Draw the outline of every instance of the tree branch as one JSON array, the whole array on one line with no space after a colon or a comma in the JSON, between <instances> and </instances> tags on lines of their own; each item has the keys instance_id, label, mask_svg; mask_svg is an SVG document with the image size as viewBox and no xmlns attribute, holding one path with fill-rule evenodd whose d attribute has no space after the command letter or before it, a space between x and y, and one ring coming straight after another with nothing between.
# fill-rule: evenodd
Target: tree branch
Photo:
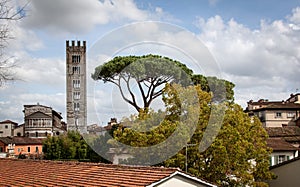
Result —
<instances>
[{"instance_id":1,"label":"tree branch","mask_svg":"<svg viewBox=\"0 0 300 187\"><path fill-rule=\"evenodd\" d=\"M145 95L145 93L142 86L140 81L137 81L138 86L142 95L143 102L144 104L147 100L146 101L147 97Z\"/></svg>"},{"instance_id":2,"label":"tree branch","mask_svg":"<svg viewBox=\"0 0 300 187\"><path fill-rule=\"evenodd\" d=\"M127 98L125 96L120 84L120 78L119 80L119 84L116 84L119 89L120 92L122 97L124 100L126 102L130 104L134 107L135 107L135 108L138 112L140 109L136 104Z\"/></svg>"}]
</instances>

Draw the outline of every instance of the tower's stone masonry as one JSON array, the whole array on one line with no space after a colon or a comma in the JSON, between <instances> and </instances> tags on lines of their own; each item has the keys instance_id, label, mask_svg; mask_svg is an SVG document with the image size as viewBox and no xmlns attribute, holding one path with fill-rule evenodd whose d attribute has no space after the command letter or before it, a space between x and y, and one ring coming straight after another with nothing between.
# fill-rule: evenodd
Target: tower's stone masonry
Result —
<instances>
[{"instance_id":1,"label":"tower's stone masonry","mask_svg":"<svg viewBox=\"0 0 300 187\"><path fill-rule=\"evenodd\" d=\"M80 42L71 41L71 45L69 41L66 41L66 91L67 95L66 98L67 126L67 130L76 130L81 132L79 133L87 133L87 103L86 66L86 41Z\"/></svg>"}]
</instances>

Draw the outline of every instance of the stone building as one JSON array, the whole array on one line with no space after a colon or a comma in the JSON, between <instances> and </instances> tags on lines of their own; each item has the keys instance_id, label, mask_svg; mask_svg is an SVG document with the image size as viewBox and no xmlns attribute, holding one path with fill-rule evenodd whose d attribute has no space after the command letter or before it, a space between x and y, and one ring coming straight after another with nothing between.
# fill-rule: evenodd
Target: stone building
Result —
<instances>
[{"instance_id":1,"label":"stone building","mask_svg":"<svg viewBox=\"0 0 300 187\"><path fill-rule=\"evenodd\" d=\"M0 124L0 137L5 137L14 136L14 130L18 125L17 123L10 120L4 120L6 121L1 121Z\"/></svg>"},{"instance_id":2,"label":"stone building","mask_svg":"<svg viewBox=\"0 0 300 187\"><path fill-rule=\"evenodd\" d=\"M83 41L82 46L80 41L74 42L76 41L72 41L70 46L69 41L66 41L66 90L67 94L66 98L67 126L67 130L76 130L82 133L87 132L87 111L86 82L86 43L87 42Z\"/></svg>"},{"instance_id":3,"label":"stone building","mask_svg":"<svg viewBox=\"0 0 300 187\"><path fill-rule=\"evenodd\" d=\"M43 138L47 137L48 135L52 136L53 135L59 135L59 134L64 132L65 128L63 124L65 124L61 121L62 117L61 114L57 112L50 107L38 104L36 105L24 105L24 134L26 137Z\"/></svg>"},{"instance_id":4,"label":"stone building","mask_svg":"<svg viewBox=\"0 0 300 187\"><path fill-rule=\"evenodd\" d=\"M267 145L273 150L270 156L270 165L273 166L297 157L299 156L300 146L300 130L299 126L300 116L300 94L299 93L295 94L291 94L289 98L285 100L277 101L270 101L266 99L261 99L257 101L250 100L245 111L251 116L257 116L260 120L263 126L267 132L269 137L267 140Z\"/></svg>"},{"instance_id":5,"label":"stone building","mask_svg":"<svg viewBox=\"0 0 300 187\"><path fill-rule=\"evenodd\" d=\"M18 125L19 124L10 120L5 120L0 122L0 137L10 137L17 136L21 137L19 136L24 136L24 124Z\"/></svg>"},{"instance_id":6,"label":"stone building","mask_svg":"<svg viewBox=\"0 0 300 187\"><path fill-rule=\"evenodd\" d=\"M248 103L247 101L248 107L247 105L246 111L250 116L254 115L258 117L262 123L264 127L276 127L293 126L297 125L297 121L300 117L300 107L299 98L300 94L299 93L294 95L292 93L291 95L287 100L277 101L270 101L266 99L261 99L257 101L252 101L251 99Z\"/></svg>"}]
</instances>

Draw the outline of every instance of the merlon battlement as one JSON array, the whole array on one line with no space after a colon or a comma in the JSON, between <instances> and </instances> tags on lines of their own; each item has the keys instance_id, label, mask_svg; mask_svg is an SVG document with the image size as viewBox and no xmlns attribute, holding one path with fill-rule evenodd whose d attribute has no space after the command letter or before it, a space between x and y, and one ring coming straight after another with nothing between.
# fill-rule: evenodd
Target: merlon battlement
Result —
<instances>
[{"instance_id":1,"label":"merlon battlement","mask_svg":"<svg viewBox=\"0 0 300 187\"><path fill-rule=\"evenodd\" d=\"M77 46L78 47L82 46L85 47L86 45L86 41L83 41L82 44L81 46L81 42L82 41L77 41L76 43L77 43L75 46L75 41L73 39L71 42L71 46L69 40L67 40L66 43L66 47L73 47Z\"/></svg>"}]
</instances>

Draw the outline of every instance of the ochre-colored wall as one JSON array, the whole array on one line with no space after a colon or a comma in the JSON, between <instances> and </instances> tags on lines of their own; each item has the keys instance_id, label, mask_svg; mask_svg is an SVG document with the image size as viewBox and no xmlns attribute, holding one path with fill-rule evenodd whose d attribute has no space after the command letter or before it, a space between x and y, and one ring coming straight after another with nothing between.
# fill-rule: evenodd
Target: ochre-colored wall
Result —
<instances>
[{"instance_id":1,"label":"ochre-colored wall","mask_svg":"<svg viewBox=\"0 0 300 187\"><path fill-rule=\"evenodd\" d=\"M38 152L39 154L42 153L42 145L15 145L15 150L14 148L15 155L19 155L20 153L25 154L37 154L36 149L37 146L38 148ZM28 152L28 147L30 147L30 152Z\"/></svg>"}]
</instances>

